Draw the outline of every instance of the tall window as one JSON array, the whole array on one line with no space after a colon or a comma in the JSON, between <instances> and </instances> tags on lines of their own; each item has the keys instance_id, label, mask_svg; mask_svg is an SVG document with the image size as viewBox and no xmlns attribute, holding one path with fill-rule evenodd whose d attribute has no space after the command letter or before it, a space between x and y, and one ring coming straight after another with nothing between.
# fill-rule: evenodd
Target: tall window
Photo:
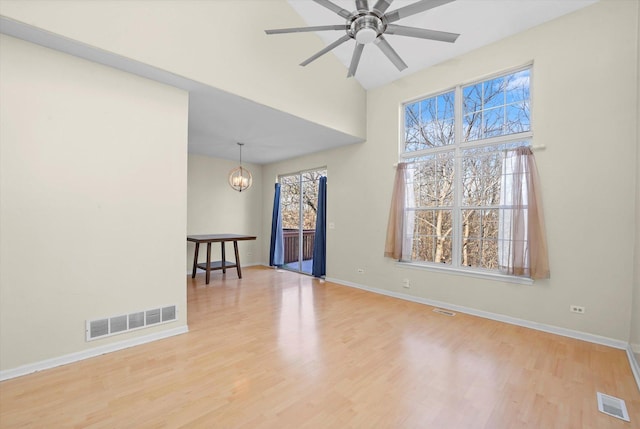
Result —
<instances>
[{"instance_id":1,"label":"tall window","mask_svg":"<svg viewBox=\"0 0 640 429\"><path fill-rule=\"evenodd\" d=\"M406 176L406 202L404 226L405 247L402 260L477 270L497 270L502 264L507 246L511 246L510 225L513 209L510 197L514 174L509 155L514 148L531 145L532 133L530 117L530 67L484 81L458 86L448 91L405 104L403 108L404 137L399 161L409 163Z\"/></svg>"}]
</instances>

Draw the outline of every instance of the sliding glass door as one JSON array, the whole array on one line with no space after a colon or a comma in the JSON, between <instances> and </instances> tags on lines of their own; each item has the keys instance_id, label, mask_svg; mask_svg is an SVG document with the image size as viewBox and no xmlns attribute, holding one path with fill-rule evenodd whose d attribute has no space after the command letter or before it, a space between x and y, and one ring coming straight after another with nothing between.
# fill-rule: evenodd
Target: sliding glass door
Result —
<instances>
[{"instance_id":1,"label":"sliding glass door","mask_svg":"<svg viewBox=\"0 0 640 429\"><path fill-rule=\"evenodd\" d=\"M279 181L281 185L281 196L280 200L284 243L284 263L283 268L307 274L312 274L314 241L318 203L318 194L319 178L326 175L326 168L322 168L279 176Z\"/></svg>"}]
</instances>

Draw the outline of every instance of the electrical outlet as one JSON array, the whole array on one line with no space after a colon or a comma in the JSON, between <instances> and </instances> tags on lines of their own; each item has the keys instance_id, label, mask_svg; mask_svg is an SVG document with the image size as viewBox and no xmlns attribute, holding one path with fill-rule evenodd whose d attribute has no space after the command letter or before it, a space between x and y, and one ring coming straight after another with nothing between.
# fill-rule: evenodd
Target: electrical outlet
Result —
<instances>
[{"instance_id":1,"label":"electrical outlet","mask_svg":"<svg viewBox=\"0 0 640 429\"><path fill-rule=\"evenodd\" d=\"M581 306L574 305L570 305L570 311L576 313L580 314L584 314L585 312L585 307Z\"/></svg>"},{"instance_id":2,"label":"electrical outlet","mask_svg":"<svg viewBox=\"0 0 640 429\"><path fill-rule=\"evenodd\" d=\"M364 269L363 268L359 268L358 267L357 272L361 274L364 273Z\"/></svg>"},{"instance_id":3,"label":"electrical outlet","mask_svg":"<svg viewBox=\"0 0 640 429\"><path fill-rule=\"evenodd\" d=\"M407 278L403 279L403 283L402 284L404 288L410 288L411 286L410 279L405 279Z\"/></svg>"}]
</instances>

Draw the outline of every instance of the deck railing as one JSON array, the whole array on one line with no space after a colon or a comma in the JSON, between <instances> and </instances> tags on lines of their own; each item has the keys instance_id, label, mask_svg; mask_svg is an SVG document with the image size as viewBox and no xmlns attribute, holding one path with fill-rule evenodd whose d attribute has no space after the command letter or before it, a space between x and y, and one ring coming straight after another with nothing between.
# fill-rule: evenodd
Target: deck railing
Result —
<instances>
[{"instance_id":1,"label":"deck railing","mask_svg":"<svg viewBox=\"0 0 640 429\"><path fill-rule=\"evenodd\" d=\"M299 229L283 229L284 249L284 263L286 264L291 262L298 261L299 257ZM303 260L309 260L313 258L313 249L315 233L315 229L310 230L303 230L303 235L302 242L303 248Z\"/></svg>"}]
</instances>

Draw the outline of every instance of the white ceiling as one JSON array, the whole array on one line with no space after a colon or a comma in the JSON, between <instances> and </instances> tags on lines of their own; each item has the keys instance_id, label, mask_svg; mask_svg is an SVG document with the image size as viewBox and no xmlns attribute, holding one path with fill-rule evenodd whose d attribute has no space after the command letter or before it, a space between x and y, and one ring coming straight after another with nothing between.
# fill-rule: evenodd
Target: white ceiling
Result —
<instances>
[{"instance_id":1,"label":"white ceiling","mask_svg":"<svg viewBox=\"0 0 640 429\"><path fill-rule=\"evenodd\" d=\"M190 91L189 106L189 152L226 159L238 160L239 154L238 142L244 143L242 151L243 161L260 164L266 164L336 147L360 142L360 139L228 93L200 84L196 90Z\"/></svg>"},{"instance_id":2,"label":"white ceiling","mask_svg":"<svg viewBox=\"0 0 640 429\"><path fill-rule=\"evenodd\" d=\"M243 160L250 163L265 164L358 142L357 138L176 75L28 25L0 17L0 32L80 57L181 88L189 92L189 152L226 159L236 160L238 155L237 141L244 142ZM389 35L387 39L408 65L408 69L400 73L375 46L366 46L355 78L367 89L380 86L508 36L591 4L598 0L459 0L452 3L400 20L397 24L458 33L462 34L454 44ZM344 20L340 16L309 0L288 0L292 6L309 25L339 24ZM350 41L326 55L336 55L345 66L345 79L350 61L354 42ZM340 31L318 33L327 45L342 35ZM337 4L350 11L355 8L355 0L333 0ZM415 0L396 0L388 10L392 11ZM264 37L298 37L295 33ZM273 28L265 16L265 29ZM310 47L309 57L316 52ZM252 118L251 124L247 123L246 118Z\"/></svg>"},{"instance_id":3,"label":"white ceiling","mask_svg":"<svg viewBox=\"0 0 640 429\"><path fill-rule=\"evenodd\" d=\"M423 69L456 57L460 55L597 2L597 0L458 0L400 20L393 24L443 31L461 34L454 44L394 35L384 35L387 40L409 67L400 73L374 44L366 45L355 77L365 89L371 89L391 82ZM340 16L328 9L312 1L306 0L287 0L309 26L339 24L346 22ZM331 51L345 66L345 77L349 67L355 43L352 39ZM327 46L345 34L342 30L316 32ZM350 11L355 10L355 0L331 0L337 5ZM418 0L395 0L387 10L389 12L417 1ZM285 34L269 37L296 37L296 34ZM371 9L377 0L369 0L369 6ZM314 54L314 50L310 48L309 57ZM305 67L314 67L312 63Z\"/></svg>"}]
</instances>

